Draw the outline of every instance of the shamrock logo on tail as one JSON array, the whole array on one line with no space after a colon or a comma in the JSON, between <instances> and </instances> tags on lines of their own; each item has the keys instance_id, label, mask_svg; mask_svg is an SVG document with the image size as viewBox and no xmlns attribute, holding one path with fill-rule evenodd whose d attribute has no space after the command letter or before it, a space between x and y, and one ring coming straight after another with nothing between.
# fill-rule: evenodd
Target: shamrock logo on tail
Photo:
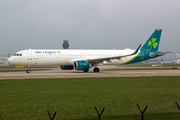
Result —
<instances>
[{"instance_id":1,"label":"shamrock logo on tail","mask_svg":"<svg viewBox=\"0 0 180 120\"><path fill-rule=\"evenodd\" d=\"M153 38L151 39L153 40L148 42L148 47L149 45L151 50L153 48L151 47L156 48L158 46L158 42L156 42L156 39L158 38Z\"/></svg>"}]
</instances>

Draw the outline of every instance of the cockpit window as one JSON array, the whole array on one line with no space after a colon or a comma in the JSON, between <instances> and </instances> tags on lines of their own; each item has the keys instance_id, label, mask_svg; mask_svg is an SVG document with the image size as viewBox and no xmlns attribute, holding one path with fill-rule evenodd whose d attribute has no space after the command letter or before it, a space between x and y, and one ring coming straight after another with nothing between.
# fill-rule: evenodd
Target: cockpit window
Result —
<instances>
[{"instance_id":1,"label":"cockpit window","mask_svg":"<svg viewBox=\"0 0 180 120\"><path fill-rule=\"evenodd\" d=\"M14 56L22 56L22 54L14 54Z\"/></svg>"}]
</instances>

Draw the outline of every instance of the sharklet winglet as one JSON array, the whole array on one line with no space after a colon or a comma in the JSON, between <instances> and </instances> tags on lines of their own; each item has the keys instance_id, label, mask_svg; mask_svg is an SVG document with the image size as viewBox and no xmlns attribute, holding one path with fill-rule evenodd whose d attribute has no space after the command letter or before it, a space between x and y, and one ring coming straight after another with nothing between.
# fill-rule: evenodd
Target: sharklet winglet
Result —
<instances>
[{"instance_id":1,"label":"sharklet winglet","mask_svg":"<svg viewBox=\"0 0 180 120\"><path fill-rule=\"evenodd\" d=\"M132 53L132 55L137 54L141 46L141 43L137 49L136 49L134 53Z\"/></svg>"}]
</instances>

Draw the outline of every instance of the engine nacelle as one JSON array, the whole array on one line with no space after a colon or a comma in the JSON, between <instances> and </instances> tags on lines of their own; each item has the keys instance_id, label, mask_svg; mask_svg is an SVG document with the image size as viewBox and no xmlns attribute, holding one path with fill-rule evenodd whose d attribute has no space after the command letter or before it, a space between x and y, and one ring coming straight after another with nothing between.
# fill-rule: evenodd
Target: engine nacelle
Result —
<instances>
[{"instance_id":1,"label":"engine nacelle","mask_svg":"<svg viewBox=\"0 0 180 120\"><path fill-rule=\"evenodd\" d=\"M73 70L74 68L74 66L72 65L62 65L59 67L63 70Z\"/></svg>"},{"instance_id":2,"label":"engine nacelle","mask_svg":"<svg viewBox=\"0 0 180 120\"><path fill-rule=\"evenodd\" d=\"M76 70L81 70L88 71L90 66L89 61L75 61L74 64Z\"/></svg>"}]
</instances>

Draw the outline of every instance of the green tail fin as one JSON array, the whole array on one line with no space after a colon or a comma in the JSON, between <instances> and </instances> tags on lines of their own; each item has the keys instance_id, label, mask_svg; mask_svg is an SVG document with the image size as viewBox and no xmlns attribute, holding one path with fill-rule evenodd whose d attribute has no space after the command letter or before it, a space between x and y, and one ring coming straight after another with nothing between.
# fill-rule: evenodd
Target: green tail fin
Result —
<instances>
[{"instance_id":1,"label":"green tail fin","mask_svg":"<svg viewBox=\"0 0 180 120\"><path fill-rule=\"evenodd\" d=\"M143 50L154 51L158 51L158 47L159 47L160 40L162 29L156 29L147 41L141 49Z\"/></svg>"}]
</instances>

